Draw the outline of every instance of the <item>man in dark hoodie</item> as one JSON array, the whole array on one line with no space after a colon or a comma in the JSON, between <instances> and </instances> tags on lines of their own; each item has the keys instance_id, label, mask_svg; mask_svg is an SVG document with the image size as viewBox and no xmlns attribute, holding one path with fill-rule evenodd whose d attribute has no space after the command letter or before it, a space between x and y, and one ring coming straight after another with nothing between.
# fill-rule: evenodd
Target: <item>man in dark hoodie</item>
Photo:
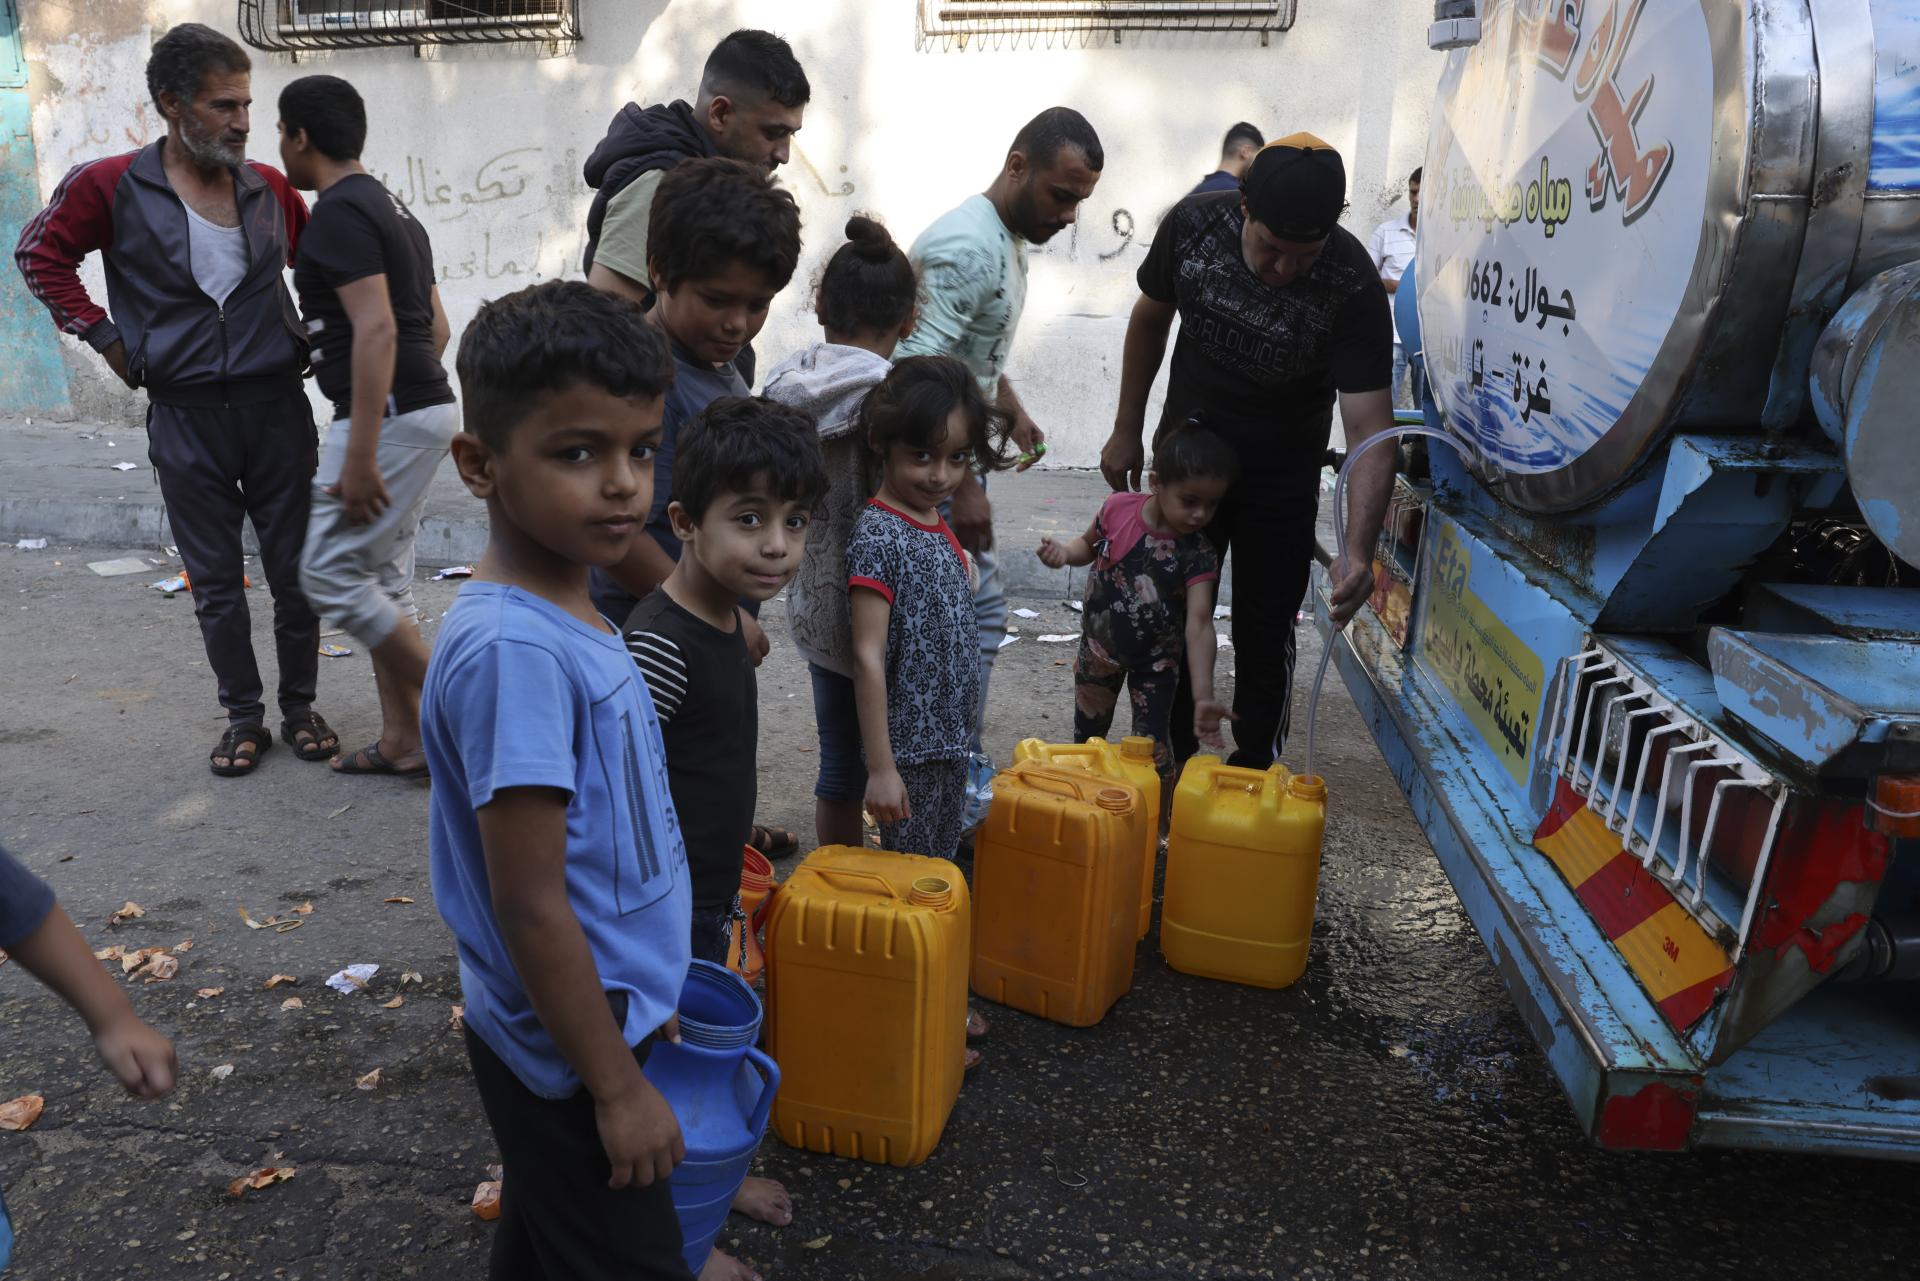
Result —
<instances>
[{"instance_id":1,"label":"man in dark hoodie","mask_svg":"<svg viewBox=\"0 0 1920 1281\"><path fill-rule=\"evenodd\" d=\"M588 239L583 266L593 286L644 303L653 290L648 271L647 234L653 196L664 173L686 159L718 156L751 164L769 172L789 160L789 140L800 128L811 89L805 74L785 39L764 31L743 28L728 35L715 47L706 62L694 105L681 100L644 107L629 102L616 116L584 167L586 183L597 190L587 220ZM746 348L735 362L750 385L753 380L752 351Z\"/></svg>"}]
</instances>

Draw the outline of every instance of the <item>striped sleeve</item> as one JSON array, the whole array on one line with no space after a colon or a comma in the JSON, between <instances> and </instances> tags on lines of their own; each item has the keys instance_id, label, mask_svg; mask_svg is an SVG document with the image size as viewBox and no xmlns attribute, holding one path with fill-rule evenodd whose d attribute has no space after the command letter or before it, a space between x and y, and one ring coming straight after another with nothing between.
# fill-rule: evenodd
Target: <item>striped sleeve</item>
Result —
<instances>
[{"instance_id":1,"label":"striped sleeve","mask_svg":"<svg viewBox=\"0 0 1920 1281\"><path fill-rule=\"evenodd\" d=\"M687 692L688 674L686 661L676 641L656 632L634 631L626 635L626 645L641 671L654 703L657 716L663 727L670 723L684 701Z\"/></svg>"},{"instance_id":2,"label":"striped sleeve","mask_svg":"<svg viewBox=\"0 0 1920 1281\"><path fill-rule=\"evenodd\" d=\"M47 307L59 329L75 336L99 338L93 345L103 350L119 337L103 309L88 294L77 273L81 262L91 253L108 251L113 244L114 230L112 211L115 187L136 153L76 165L57 185L46 207L24 226L15 249L15 262L31 293ZM91 332L105 323L106 327L98 336Z\"/></svg>"}]
</instances>

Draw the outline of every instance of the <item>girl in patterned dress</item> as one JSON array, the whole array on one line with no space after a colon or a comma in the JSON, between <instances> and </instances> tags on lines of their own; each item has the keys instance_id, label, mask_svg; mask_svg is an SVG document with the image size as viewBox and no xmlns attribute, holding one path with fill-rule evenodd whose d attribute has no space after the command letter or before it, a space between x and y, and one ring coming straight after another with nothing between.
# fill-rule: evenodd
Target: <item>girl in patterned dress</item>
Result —
<instances>
[{"instance_id":1,"label":"girl in patterned dress","mask_svg":"<svg viewBox=\"0 0 1920 1281\"><path fill-rule=\"evenodd\" d=\"M1212 619L1218 575L1218 558L1204 532L1236 470L1238 460L1230 443L1191 420L1158 442L1147 493L1119 492L1109 496L1085 534L1065 542L1044 536L1037 555L1050 568L1091 565L1085 596L1082 639L1075 665L1075 731L1078 742L1107 734L1123 682L1130 688L1133 734L1153 738L1158 769L1169 780L1174 772L1170 725L1184 648L1192 682L1195 735L1210 745L1220 745L1220 720L1233 716L1213 695L1216 642Z\"/></svg>"},{"instance_id":2,"label":"girl in patterned dress","mask_svg":"<svg viewBox=\"0 0 1920 1281\"><path fill-rule=\"evenodd\" d=\"M867 770L865 806L879 824L883 849L952 859L959 844L980 665L969 560L938 510L972 470L987 471L1008 467L1008 417L988 404L966 366L949 356L902 359L861 404L856 430L879 458L880 488L856 521L847 549L856 701Z\"/></svg>"}]
</instances>

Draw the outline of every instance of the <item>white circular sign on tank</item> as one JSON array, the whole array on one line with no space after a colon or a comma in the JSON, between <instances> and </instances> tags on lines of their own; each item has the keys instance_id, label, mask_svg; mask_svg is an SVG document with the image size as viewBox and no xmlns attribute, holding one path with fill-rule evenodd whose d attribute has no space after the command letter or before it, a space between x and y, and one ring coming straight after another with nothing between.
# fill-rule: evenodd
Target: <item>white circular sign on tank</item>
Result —
<instances>
[{"instance_id":1,"label":"white circular sign on tank","mask_svg":"<svg viewBox=\"0 0 1920 1281\"><path fill-rule=\"evenodd\" d=\"M1650 383L1697 297L1695 276L1710 239L1704 233L1715 136L1715 38L1700 0L1490 0L1479 45L1451 56L1440 86L1423 184L1417 272L1427 373L1449 428L1476 453L1475 471L1517 505L1548 511L1588 502L1623 477L1665 425L1666 406L1641 404L1628 440L1618 430Z\"/></svg>"}]
</instances>

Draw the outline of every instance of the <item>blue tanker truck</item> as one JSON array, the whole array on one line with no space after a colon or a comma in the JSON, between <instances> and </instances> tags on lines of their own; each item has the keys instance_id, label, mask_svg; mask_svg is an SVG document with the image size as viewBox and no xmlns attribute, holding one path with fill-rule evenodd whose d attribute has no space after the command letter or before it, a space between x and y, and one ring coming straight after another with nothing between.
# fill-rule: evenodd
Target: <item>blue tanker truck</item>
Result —
<instances>
[{"instance_id":1,"label":"blue tanker truck","mask_svg":"<svg viewBox=\"0 0 1920 1281\"><path fill-rule=\"evenodd\" d=\"M1884 0L1442 0L1430 43L1449 50L1432 118L1414 272L1426 379L1429 475L1401 476L1378 548L1373 606L1328 640L1333 659L1582 1125L1604 1147L1652 1150L1726 1146L1920 1158L1920 569L1920 3Z\"/></svg>"}]
</instances>

